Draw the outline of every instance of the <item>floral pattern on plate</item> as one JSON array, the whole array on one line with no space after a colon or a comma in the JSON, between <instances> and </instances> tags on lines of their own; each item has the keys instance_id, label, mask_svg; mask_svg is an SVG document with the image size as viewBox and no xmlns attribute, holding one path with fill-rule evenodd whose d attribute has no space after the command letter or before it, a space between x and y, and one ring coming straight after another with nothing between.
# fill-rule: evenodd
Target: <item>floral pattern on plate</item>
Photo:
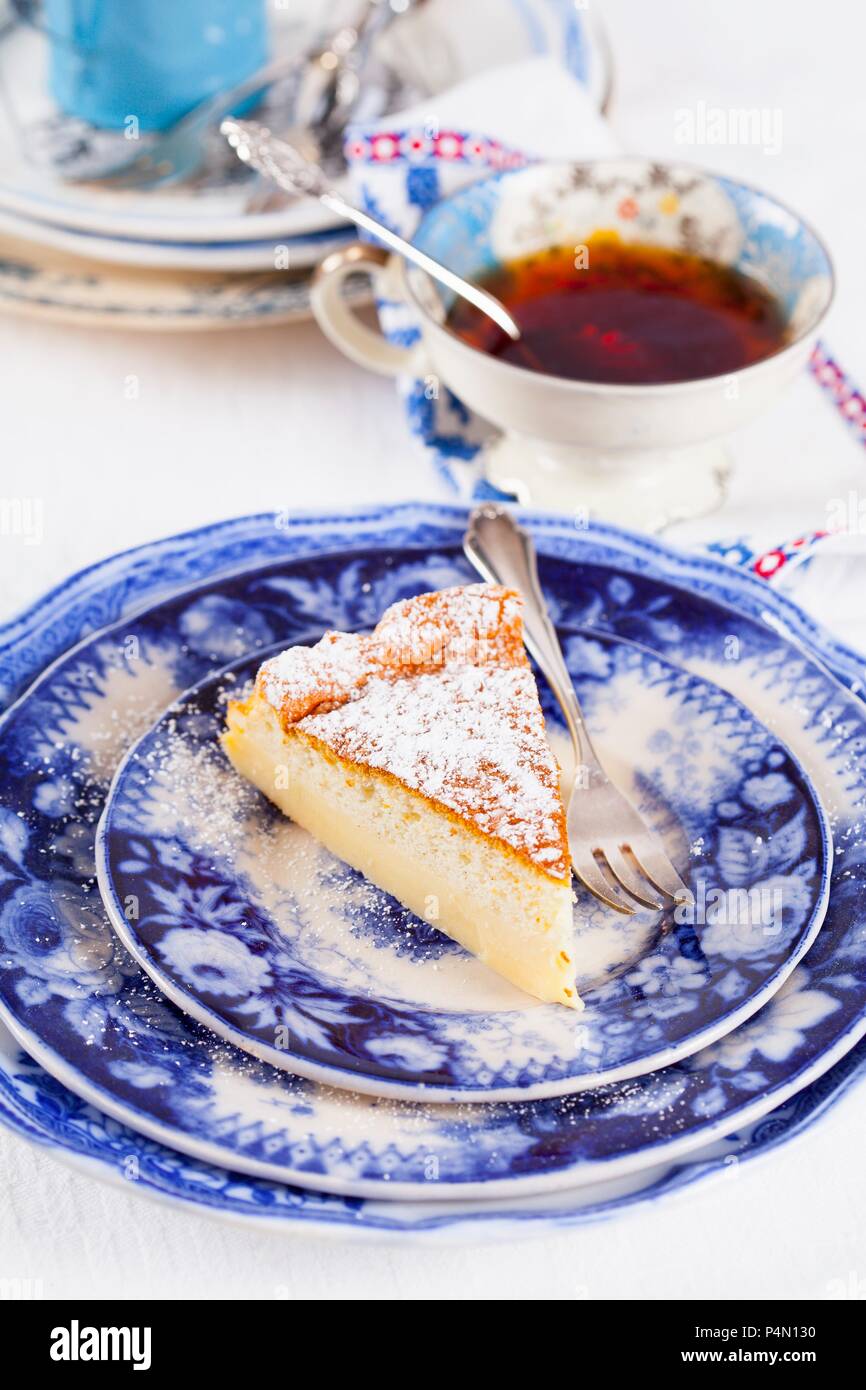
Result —
<instances>
[{"instance_id":1,"label":"floral pattern on plate","mask_svg":"<svg viewBox=\"0 0 866 1390\"><path fill-rule=\"evenodd\" d=\"M149 331L202 331L291 322L310 318L311 272L275 272L240 275L224 272L142 269L89 260L75 261L55 249L4 236L0 253L0 308L8 312L91 326L130 328ZM369 284L361 277L345 286L348 301L358 303L370 300Z\"/></svg>"},{"instance_id":2,"label":"floral pattern on plate","mask_svg":"<svg viewBox=\"0 0 866 1390\"><path fill-rule=\"evenodd\" d=\"M529 517L542 557L542 578L561 627L589 626L641 641L741 694L802 760L831 814L838 857L826 921L808 957L770 1004L745 1026L750 1065L699 1054L652 1076L564 1099L466 1107L435 1107L360 1099L290 1078L219 1043L164 1002L112 940L93 885L93 833L111 774L122 752L173 696L227 660L211 656L204 602L244 604L262 588L273 597L264 622L275 644L289 621L298 632L315 595L328 591L328 623L340 627L344 605L360 590L375 613L395 598L466 577L458 547L466 515L462 509L412 506L339 516L251 518L225 523L120 556L75 577L0 633L5 689L18 690L49 660L57 663L6 717L0 730L3 790L10 810L3 823L0 1012L20 1043L63 1084L134 1129L188 1154L187 1167L213 1162L265 1178L362 1196L515 1199L536 1189L573 1188L672 1162L760 1119L839 1062L866 1030L866 851L862 823L866 709L842 682L863 680L862 662L781 596L726 566L602 526L578 531L561 518ZM71 820L40 824L37 844L30 798L40 782L71 780L73 800L82 775L90 788ZM56 748L73 725L87 765L64 766ZM851 1072L843 1066L819 1089L826 1103ZM71 642L107 621L115 626L60 656ZM165 599L172 589L210 576L204 590ZM93 687L94 670L108 680L107 698ZM237 633L238 655L260 642ZM806 1003L792 1028L792 995ZM184 622L196 645L178 635Z\"/></svg>"},{"instance_id":3,"label":"floral pattern on plate","mask_svg":"<svg viewBox=\"0 0 866 1390\"><path fill-rule=\"evenodd\" d=\"M342 1240L397 1235L439 1242L484 1237L512 1237L519 1232L566 1228L611 1216L636 1203L678 1192L706 1175L735 1173L740 1163L763 1154L802 1132L857 1083L866 1067L866 1041L857 1046L827 1074L767 1117L690 1154L687 1160L652 1168L623 1179L602 1181L554 1195L448 1203L384 1201L338 1196L242 1175L194 1160L144 1137L107 1116L69 1090L30 1057L19 1051L10 1033L0 1023L0 1121L26 1139L38 1143L90 1176L124 1186L148 1197L269 1229L314 1229Z\"/></svg>"},{"instance_id":4,"label":"floral pattern on plate","mask_svg":"<svg viewBox=\"0 0 866 1390\"><path fill-rule=\"evenodd\" d=\"M806 951L820 925L829 885L828 833L803 772L772 736L732 696L633 645L597 635L570 635L563 644L594 738L631 798L666 841L696 894L695 910L640 911L630 920L603 908L581 890L574 910L582 1014L530 999L331 855L235 775L218 746L228 693L241 694L259 663L210 680L173 704L116 773L96 847L103 898L120 938L168 997L221 1036L274 1065L320 1081L374 1094L437 1101L538 1098L645 1074L696 1051L742 1022L767 1001ZM224 651L234 638L239 613L204 602L211 616L211 643ZM566 738L545 688L546 721L556 744ZM243 621L255 626L258 609L249 607Z\"/></svg>"}]
</instances>

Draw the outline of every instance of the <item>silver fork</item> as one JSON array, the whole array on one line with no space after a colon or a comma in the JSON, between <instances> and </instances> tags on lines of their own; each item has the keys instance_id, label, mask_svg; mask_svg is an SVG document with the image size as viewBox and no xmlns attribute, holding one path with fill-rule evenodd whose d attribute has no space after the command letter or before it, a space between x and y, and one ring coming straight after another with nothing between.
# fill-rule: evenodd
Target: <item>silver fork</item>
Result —
<instances>
[{"instance_id":1,"label":"silver fork","mask_svg":"<svg viewBox=\"0 0 866 1390\"><path fill-rule=\"evenodd\" d=\"M631 900L657 910L663 906L655 890L679 902L693 898L656 837L627 798L612 783L598 759L584 721L580 705L540 586L534 542L503 507L488 503L473 511L464 540L464 551L471 564L486 580L519 590L524 600L524 640L560 705L573 746L575 767L567 802L567 829L573 869L581 883L604 903L628 915L636 911Z\"/></svg>"}]
</instances>

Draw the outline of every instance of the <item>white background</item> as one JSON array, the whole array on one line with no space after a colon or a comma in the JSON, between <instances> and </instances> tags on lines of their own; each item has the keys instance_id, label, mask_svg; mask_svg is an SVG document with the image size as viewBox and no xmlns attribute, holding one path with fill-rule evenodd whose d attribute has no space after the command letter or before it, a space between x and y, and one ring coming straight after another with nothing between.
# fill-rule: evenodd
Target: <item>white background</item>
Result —
<instances>
[{"instance_id":1,"label":"white background","mask_svg":"<svg viewBox=\"0 0 866 1390\"><path fill-rule=\"evenodd\" d=\"M843 1287L866 1298L866 1192L862 1163L866 1126L866 1088L860 1088L798 1141L720 1181L569 1234L447 1249L396 1243L365 1245L256 1232L158 1206L70 1173L55 1159L0 1130L0 1278L40 1279L46 1296L265 1298L630 1298L831 1297ZM0 318L2 428L0 495L43 498L46 535L40 547L0 536L0 620L74 569L120 548L240 512L439 495L436 483L408 442L391 384L348 365L309 325L201 337L85 332ZM613 125L627 151L691 158L765 187L803 212L830 241L841 286L827 337L849 371L866 380L861 321L866 285L862 172L866 122L863 12L849 0L653 0L608 0L600 7L612 36L617 75ZM675 110L699 104L780 110L783 148L774 155L752 147L684 148L675 143ZM790 507L783 460L772 479L755 478L755 496L778 505L781 538ZM127 399L128 377L138 378L139 398Z\"/></svg>"}]
</instances>

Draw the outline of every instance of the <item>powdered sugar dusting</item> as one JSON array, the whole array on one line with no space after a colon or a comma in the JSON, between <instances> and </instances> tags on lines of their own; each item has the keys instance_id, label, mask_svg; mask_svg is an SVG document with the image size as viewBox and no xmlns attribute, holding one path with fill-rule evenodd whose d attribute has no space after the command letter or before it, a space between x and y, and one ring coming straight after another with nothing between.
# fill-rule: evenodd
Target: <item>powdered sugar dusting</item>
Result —
<instances>
[{"instance_id":1,"label":"powdered sugar dusting","mask_svg":"<svg viewBox=\"0 0 866 1390\"><path fill-rule=\"evenodd\" d=\"M390 606L372 634L362 635L328 631L313 648L293 647L264 663L258 675L258 687L269 703L279 711L284 728L316 710L338 706L375 673L399 678L414 671L437 670L452 664L480 666L527 666L522 639L522 600L516 592L499 586L479 584L432 592Z\"/></svg>"},{"instance_id":2,"label":"powdered sugar dusting","mask_svg":"<svg viewBox=\"0 0 866 1390\"><path fill-rule=\"evenodd\" d=\"M478 668L462 666L394 681L378 678L369 681L357 697L330 713L309 716L300 722L299 729L318 738L339 755L391 773L410 788L441 803L488 834L501 839L559 878L566 875L562 837L562 812L557 764L548 746L532 673L528 668Z\"/></svg>"},{"instance_id":3,"label":"powdered sugar dusting","mask_svg":"<svg viewBox=\"0 0 866 1390\"><path fill-rule=\"evenodd\" d=\"M392 774L408 787L442 804L487 834L497 837L555 877L568 878L569 862L557 762L549 746L535 686L522 643L521 599L517 593L492 585L475 585L422 595L391 607L370 636L329 633L314 648L293 648L262 665L257 689L278 712L284 728L295 726L318 739L340 756Z\"/></svg>"},{"instance_id":4,"label":"powdered sugar dusting","mask_svg":"<svg viewBox=\"0 0 866 1390\"><path fill-rule=\"evenodd\" d=\"M374 667L369 647L370 639L359 635L328 632L315 647L292 647L262 665L257 679L265 700L280 712L284 727L294 723L310 710L334 705L347 698L373 671Z\"/></svg>"}]
</instances>

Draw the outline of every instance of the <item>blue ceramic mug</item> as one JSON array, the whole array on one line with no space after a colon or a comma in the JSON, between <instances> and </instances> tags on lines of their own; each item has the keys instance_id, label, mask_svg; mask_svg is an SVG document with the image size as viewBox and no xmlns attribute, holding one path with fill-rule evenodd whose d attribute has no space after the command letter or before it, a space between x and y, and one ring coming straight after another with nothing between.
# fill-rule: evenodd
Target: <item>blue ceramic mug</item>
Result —
<instances>
[{"instance_id":1,"label":"blue ceramic mug","mask_svg":"<svg viewBox=\"0 0 866 1390\"><path fill-rule=\"evenodd\" d=\"M50 44L50 91L62 110L97 126L120 129L135 117L141 130L164 129L209 94L232 86L261 67L268 57L268 31L265 0L40 0L14 0L19 15L45 32Z\"/></svg>"}]
</instances>

